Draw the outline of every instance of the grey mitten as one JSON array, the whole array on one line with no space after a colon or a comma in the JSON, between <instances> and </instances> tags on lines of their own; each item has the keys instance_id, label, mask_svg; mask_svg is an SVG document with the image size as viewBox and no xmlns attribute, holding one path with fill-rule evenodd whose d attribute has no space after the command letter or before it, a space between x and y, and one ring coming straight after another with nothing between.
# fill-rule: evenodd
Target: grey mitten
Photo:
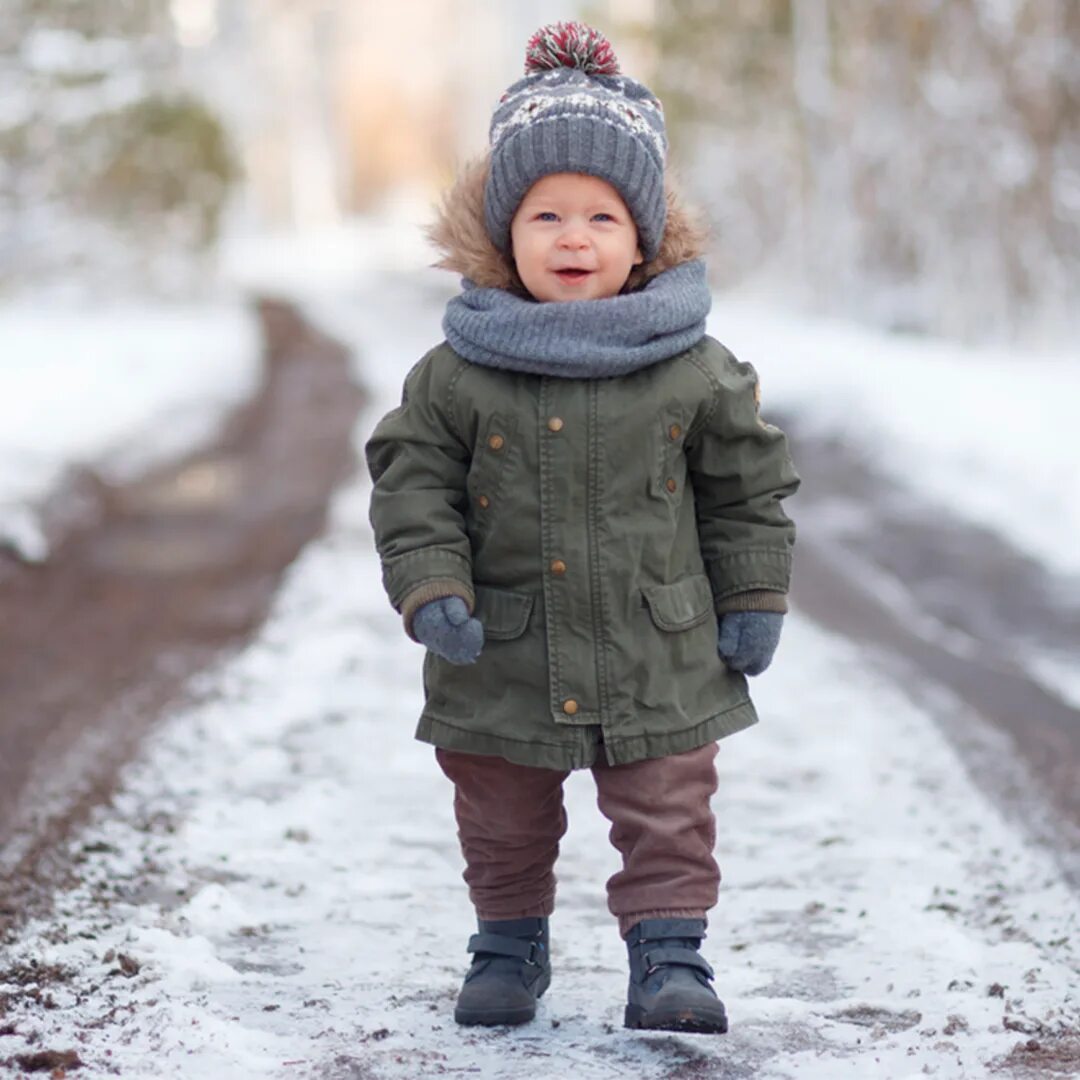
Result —
<instances>
[{"instance_id":1,"label":"grey mitten","mask_svg":"<svg viewBox=\"0 0 1080 1080\"><path fill-rule=\"evenodd\" d=\"M466 604L461 597L453 596L435 600L421 606L414 614L412 620L412 634L430 650L451 663L461 665L474 663L480 654L484 643L483 626L478 619L470 617Z\"/></svg>"},{"instance_id":2,"label":"grey mitten","mask_svg":"<svg viewBox=\"0 0 1080 1080\"><path fill-rule=\"evenodd\" d=\"M768 668L779 641L784 617L780 612L738 611L723 614L720 620L718 650L720 655L728 667L751 676L759 675Z\"/></svg>"}]
</instances>

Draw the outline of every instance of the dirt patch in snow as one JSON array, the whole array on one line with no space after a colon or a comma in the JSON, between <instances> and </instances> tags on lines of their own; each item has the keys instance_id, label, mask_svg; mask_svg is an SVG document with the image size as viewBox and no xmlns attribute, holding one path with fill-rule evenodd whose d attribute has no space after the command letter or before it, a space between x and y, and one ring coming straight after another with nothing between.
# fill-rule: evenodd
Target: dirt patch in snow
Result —
<instances>
[{"instance_id":1,"label":"dirt patch in snow","mask_svg":"<svg viewBox=\"0 0 1080 1080\"><path fill-rule=\"evenodd\" d=\"M1021 1080L1029 1078L1062 1077L1075 1077L1080 1075L1080 1035L1066 1034L1035 1037L1018 1043L1009 1054L991 1063L991 1068L995 1073L1015 1077Z\"/></svg>"},{"instance_id":2,"label":"dirt patch in snow","mask_svg":"<svg viewBox=\"0 0 1080 1080\"><path fill-rule=\"evenodd\" d=\"M48 1072L54 1080L62 1080L67 1070L80 1068L84 1065L76 1051L39 1051L31 1053L18 1054L0 1063L10 1068L16 1068L29 1073Z\"/></svg>"},{"instance_id":3,"label":"dirt patch in snow","mask_svg":"<svg viewBox=\"0 0 1080 1080\"><path fill-rule=\"evenodd\" d=\"M331 494L355 465L350 432L363 402L343 347L313 329L292 306L264 299L258 305L265 343L262 384L254 398L232 414L215 443L127 485L112 485L90 471L74 477L47 507L53 554L43 565L24 564L0 553L0 683L5 691L0 723L0 843L4 849L0 889L0 939L47 901L52 890L78 870L64 862L59 842L90 808L109 797L118 771L162 710L192 697L190 678L247 640L265 617L284 570L323 528Z\"/></svg>"}]
</instances>

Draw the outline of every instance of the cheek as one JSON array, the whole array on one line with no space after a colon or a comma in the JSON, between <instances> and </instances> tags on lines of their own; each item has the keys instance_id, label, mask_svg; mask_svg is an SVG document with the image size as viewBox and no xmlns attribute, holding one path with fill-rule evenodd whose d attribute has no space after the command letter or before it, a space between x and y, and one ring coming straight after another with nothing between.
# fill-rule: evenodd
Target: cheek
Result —
<instances>
[{"instance_id":1,"label":"cheek","mask_svg":"<svg viewBox=\"0 0 1080 1080\"><path fill-rule=\"evenodd\" d=\"M639 253L635 242L632 238L629 242L624 242L619 245L619 254L621 260L632 266L635 262Z\"/></svg>"},{"instance_id":2,"label":"cheek","mask_svg":"<svg viewBox=\"0 0 1080 1080\"><path fill-rule=\"evenodd\" d=\"M530 237L527 233L518 236L517 238L511 237L511 253L521 273L523 267L526 273L528 269L538 261L538 246L534 237Z\"/></svg>"}]
</instances>

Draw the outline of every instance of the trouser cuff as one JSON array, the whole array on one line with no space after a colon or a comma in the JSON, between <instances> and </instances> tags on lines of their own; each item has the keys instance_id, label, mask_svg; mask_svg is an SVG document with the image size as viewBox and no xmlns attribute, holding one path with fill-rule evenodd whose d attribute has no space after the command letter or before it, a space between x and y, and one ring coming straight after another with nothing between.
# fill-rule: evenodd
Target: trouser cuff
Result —
<instances>
[{"instance_id":1,"label":"trouser cuff","mask_svg":"<svg viewBox=\"0 0 1080 1080\"><path fill-rule=\"evenodd\" d=\"M619 934L625 939L635 925L645 919L701 919L707 923L707 914L705 910L700 908L692 908L676 909L659 909L629 914L618 915Z\"/></svg>"},{"instance_id":2,"label":"trouser cuff","mask_svg":"<svg viewBox=\"0 0 1080 1080\"><path fill-rule=\"evenodd\" d=\"M487 921L498 921L525 918L541 918L548 917L554 912L554 899L544 902L521 906L505 906L495 907L474 905L478 918Z\"/></svg>"}]
</instances>

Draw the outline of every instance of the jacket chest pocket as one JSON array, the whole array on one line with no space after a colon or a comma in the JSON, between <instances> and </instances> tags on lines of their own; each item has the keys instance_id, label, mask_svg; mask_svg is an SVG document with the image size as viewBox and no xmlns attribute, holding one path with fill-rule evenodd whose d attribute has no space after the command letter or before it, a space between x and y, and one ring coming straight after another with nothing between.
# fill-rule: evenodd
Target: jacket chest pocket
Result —
<instances>
[{"instance_id":1,"label":"jacket chest pocket","mask_svg":"<svg viewBox=\"0 0 1080 1080\"><path fill-rule=\"evenodd\" d=\"M480 437L474 449L466 483L470 517L475 531L483 531L490 527L498 512L500 506L503 482L508 460L516 450L515 441L516 423L513 418L500 414L492 414L480 428Z\"/></svg>"},{"instance_id":2,"label":"jacket chest pocket","mask_svg":"<svg viewBox=\"0 0 1080 1080\"><path fill-rule=\"evenodd\" d=\"M655 450L650 479L649 491L652 496L671 502L680 502L687 482L687 468L685 452L686 430L690 419L679 402L671 401L665 406L655 424L653 437Z\"/></svg>"}]
</instances>

